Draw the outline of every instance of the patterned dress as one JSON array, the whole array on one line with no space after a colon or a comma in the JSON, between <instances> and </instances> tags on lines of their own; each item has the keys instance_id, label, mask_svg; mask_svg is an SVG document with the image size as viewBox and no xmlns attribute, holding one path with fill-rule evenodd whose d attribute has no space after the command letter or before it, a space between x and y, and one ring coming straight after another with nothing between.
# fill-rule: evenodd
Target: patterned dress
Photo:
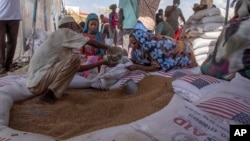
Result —
<instances>
[{"instance_id":1,"label":"patterned dress","mask_svg":"<svg viewBox=\"0 0 250 141\"><path fill-rule=\"evenodd\" d=\"M192 49L186 45L181 41L177 41L171 38L164 37L160 37L154 34L138 29L136 30L135 30L131 33L139 43L141 47L142 48L138 49L133 48L132 55L132 59L136 60L137 65L138 64L145 65L151 65L156 64L163 70L167 71L173 69L185 68L189 68L193 67L197 65L195 59Z\"/></svg>"}]
</instances>

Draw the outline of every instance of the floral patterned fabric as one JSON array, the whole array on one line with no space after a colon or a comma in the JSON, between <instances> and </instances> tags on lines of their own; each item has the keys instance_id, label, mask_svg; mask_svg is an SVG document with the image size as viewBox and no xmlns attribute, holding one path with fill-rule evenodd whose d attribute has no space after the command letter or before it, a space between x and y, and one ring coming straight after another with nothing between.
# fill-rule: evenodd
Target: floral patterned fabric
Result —
<instances>
[{"instance_id":1,"label":"floral patterned fabric","mask_svg":"<svg viewBox=\"0 0 250 141\"><path fill-rule=\"evenodd\" d=\"M141 47L142 48L138 49L133 48L132 55L132 59L136 60L136 63L143 65L152 65L153 63L157 63L157 64L162 70L167 71L173 69L186 68L190 68L196 66L196 62L192 51L191 48L186 45L181 41L177 41L171 38L165 37L161 37L157 35L138 29L136 30L135 30L131 33L139 43Z\"/></svg>"}]
</instances>

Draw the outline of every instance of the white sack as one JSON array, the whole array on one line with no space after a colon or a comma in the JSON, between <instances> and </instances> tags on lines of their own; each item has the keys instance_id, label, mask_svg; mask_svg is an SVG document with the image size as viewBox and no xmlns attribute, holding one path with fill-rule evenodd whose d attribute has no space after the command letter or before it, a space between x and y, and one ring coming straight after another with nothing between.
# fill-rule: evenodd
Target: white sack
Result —
<instances>
[{"instance_id":1,"label":"white sack","mask_svg":"<svg viewBox=\"0 0 250 141\"><path fill-rule=\"evenodd\" d=\"M39 134L33 133L22 131L15 130L5 126L0 126L0 140L3 141L56 141L57 139L47 136Z\"/></svg>"},{"instance_id":2,"label":"white sack","mask_svg":"<svg viewBox=\"0 0 250 141\"><path fill-rule=\"evenodd\" d=\"M194 103L198 108L215 116L221 118L225 120L228 120L229 123L233 124L245 124L249 125L250 123L250 104L249 87L249 83L248 83L248 88L244 86L247 86L247 84L239 83L240 84L233 85L235 84L229 82L226 86L216 91L209 95L207 95L203 97L198 101ZM244 87L238 85L243 84L243 86ZM240 89L244 88L244 91ZM232 91L231 92L232 89L236 89Z\"/></svg>"},{"instance_id":3,"label":"white sack","mask_svg":"<svg viewBox=\"0 0 250 141\"><path fill-rule=\"evenodd\" d=\"M215 39L207 39L201 38L197 38L193 40L192 45L193 49L195 49L206 46L215 46L217 40Z\"/></svg>"},{"instance_id":4,"label":"white sack","mask_svg":"<svg viewBox=\"0 0 250 141\"><path fill-rule=\"evenodd\" d=\"M185 32L194 31L197 33L202 33L212 31L222 31L223 29L224 23L205 23L201 24L195 24L190 26L185 29Z\"/></svg>"},{"instance_id":5,"label":"white sack","mask_svg":"<svg viewBox=\"0 0 250 141\"><path fill-rule=\"evenodd\" d=\"M136 83L140 82L141 80L145 78L146 75L144 74L148 74L146 72L139 70L134 70L136 71L131 71L125 76L119 80L113 85L109 88L111 89L115 89L122 88L125 83L130 79L131 79Z\"/></svg>"},{"instance_id":6,"label":"white sack","mask_svg":"<svg viewBox=\"0 0 250 141\"><path fill-rule=\"evenodd\" d=\"M223 80L218 79L207 75L192 75L188 76L185 76L175 80L172 83L173 88L176 94L180 95L181 96L185 99L191 102L197 101L198 100L204 96L207 95L211 94L214 91L221 89L228 84L228 82Z\"/></svg>"},{"instance_id":7,"label":"white sack","mask_svg":"<svg viewBox=\"0 0 250 141\"><path fill-rule=\"evenodd\" d=\"M189 17L190 18L186 21L186 25L195 24L199 23L200 20L196 20Z\"/></svg>"},{"instance_id":8,"label":"white sack","mask_svg":"<svg viewBox=\"0 0 250 141\"><path fill-rule=\"evenodd\" d=\"M124 64L119 64L114 67L110 67L103 65L101 67L100 72L92 81L90 85L94 88L107 90L108 89L117 82L124 77L130 72L127 68L126 70L126 65Z\"/></svg>"},{"instance_id":9,"label":"white sack","mask_svg":"<svg viewBox=\"0 0 250 141\"><path fill-rule=\"evenodd\" d=\"M204 62L206 59L205 57L204 59L203 59L196 61L199 66L201 66Z\"/></svg>"},{"instance_id":10,"label":"white sack","mask_svg":"<svg viewBox=\"0 0 250 141\"><path fill-rule=\"evenodd\" d=\"M118 141L166 141L170 140L175 141L179 140L182 141L201 141L205 140L224 141L229 140L229 124L223 120L213 117L206 113L200 110L192 104L189 103L180 98L178 95L175 95L169 104L159 111L147 117L132 123L120 126L113 127L100 130L88 133L80 136L65 140L66 141L98 141L96 140L111 141L113 140Z\"/></svg>"},{"instance_id":11,"label":"white sack","mask_svg":"<svg viewBox=\"0 0 250 141\"><path fill-rule=\"evenodd\" d=\"M196 55L195 57L196 61L198 61L205 60L208 56L208 54L203 54L199 55Z\"/></svg>"},{"instance_id":12,"label":"white sack","mask_svg":"<svg viewBox=\"0 0 250 141\"><path fill-rule=\"evenodd\" d=\"M10 96L13 100L15 102L24 100L33 96L29 91L26 86L26 76L22 75L15 75L11 76L7 76L2 78L0 78L0 85L3 87L0 87L0 94L4 94Z\"/></svg>"},{"instance_id":13,"label":"white sack","mask_svg":"<svg viewBox=\"0 0 250 141\"><path fill-rule=\"evenodd\" d=\"M33 39L34 41L34 49L36 49L46 40L49 35L49 32L47 32L41 29L37 29L36 28L35 33L34 37L32 33L27 36L26 41L26 45L27 49L31 49L33 46Z\"/></svg>"},{"instance_id":14,"label":"white sack","mask_svg":"<svg viewBox=\"0 0 250 141\"><path fill-rule=\"evenodd\" d=\"M218 39L219 35L220 37L221 31L209 31L211 32L206 32L201 35L202 38L209 39Z\"/></svg>"},{"instance_id":15,"label":"white sack","mask_svg":"<svg viewBox=\"0 0 250 141\"><path fill-rule=\"evenodd\" d=\"M113 67L109 67L105 65L102 65L99 73L93 73L91 70L90 76L87 78L77 75L74 76L69 86L69 88L87 88L91 87L93 88L107 90L109 89L130 72L126 67L133 64L126 56L122 56L124 57L120 60L120 63ZM97 70L96 67L95 70Z\"/></svg>"},{"instance_id":16,"label":"white sack","mask_svg":"<svg viewBox=\"0 0 250 141\"><path fill-rule=\"evenodd\" d=\"M214 31L222 31L224 26L224 23L204 23L203 28L203 32Z\"/></svg>"},{"instance_id":17,"label":"white sack","mask_svg":"<svg viewBox=\"0 0 250 141\"><path fill-rule=\"evenodd\" d=\"M208 8L210 9L201 10L194 14L195 15L190 16L190 19L196 20L200 20L204 17L217 15L221 15L221 16L225 17L225 12L227 12L223 9L217 8Z\"/></svg>"},{"instance_id":18,"label":"white sack","mask_svg":"<svg viewBox=\"0 0 250 141\"><path fill-rule=\"evenodd\" d=\"M198 66L193 68L187 69L174 69L166 72L164 71L159 71L149 72L150 75L154 75L166 77L180 77L184 76L197 74L201 74L200 67Z\"/></svg>"},{"instance_id":19,"label":"white sack","mask_svg":"<svg viewBox=\"0 0 250 141\"><path fill-rule=\"evenodd\" d=\"M211 16L202 18L200 22L203 23L224 23L225 19L225 17L218 15L214 15L216 16Z\"/></svg>"},{"instance_id":20,"label":"white sack","mask_svg":"<svg viewBox=\"0 0 250 141\"><path fill-rule=\"evenodd\" d=\"M223 91L227 93L231 93L236 94L241 96L245 96L249 98L250 98L250 80L238 73L236 73L235 77L228 83L227 88L223 90Z\"/></svg>"},{"instance_id":21,"label":"white sack","mask_svg":"<svg viewBox=\"0 0 250 141\"><path fill-rule=\"evenodd\" d=\"M192 51L194 51L194 55L196 56L204 54L208 55L206 54L211 54L214 50L214 46L205 46L203 47L197 48Z\"/></svg>"},{"instance_id":22,"label":"white sack","mask_svg":"<svg viewBox=\"0 0 250 141\"><path fill-rule=\"evenodd\" d=\"M32 50L33 46L35 51L48 37L50 33L45 31L41 29L36 29L34 37L32 33L27 36L26 39L26 49L24 53L21 57L22 58L20 58L22 62L28 62L32 54L31 48ZM32 44L34 43L34 45ZM34 42L33 41L34 39Z\"/></svg>"},{"instance_id":23,"label":"white sack","mask_svg":"<svg viewBox=\"0 0 250 141\"><path fill-rule=\"evenodd\" d=\"M186 38L197 38L202 36L203 32L204 31L201 32L193 30L192 31L188 31L185 33L183 33L183 36Z\"/></svg>"},{"instance_id":24,"label":"white sack","mask_svg":"<svg viewBox=\"0 0 250 141\"><path fill-rule=\"evenodd\" d=\"M69 88L74 88L78 89L83 88L89 88L92 81L92 80L86 78L78 75L76 74L73 78L69 86Z\"/></svg>"},{"instance_id":25,"label":"white sack","mask_svg":"<svg viewBox=\"0 0 250 141\"><path fill-rule=\"evenodd\" d=\"M9 122L10 110L11 109L13 105L13 101L11 97L7 95L4 95L0 93L0 126L8 126ZM1 134L1 129L0 132Z\"/></svg>"},{"instance_id":26,"label":"white sack","mask_svg":"<svg viewBox=\"0 0 250 141\"><path fill-rule=\"evenodd\" d=\"M186 26L184 31L187 32L192 32L190 31L195 32L192 34L200 34L198 33L202 34L204 30L203 31L204 27L204 24L191 24L193 25Z\"/></svg>"}]
</instances>

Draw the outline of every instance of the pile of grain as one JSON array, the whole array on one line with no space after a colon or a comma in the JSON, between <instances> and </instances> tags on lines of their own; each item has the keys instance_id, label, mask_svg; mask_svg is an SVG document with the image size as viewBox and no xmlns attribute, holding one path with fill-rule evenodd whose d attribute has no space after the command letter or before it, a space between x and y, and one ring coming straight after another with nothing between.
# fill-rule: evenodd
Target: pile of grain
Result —
<instances>
[{"instance_id":1,"label":"pile of grain","mask_svg":"<svg viewBox=\"0 0 250 141\"><path fill-rule=\"evenodd\" d=\"M10 122L9 126L15 129L29 132L33 132L52 136L60 139L64 139L101 129L105 128L129 123L141 119L158 111L167 105L171 99L174 93L171 84L174 79L159 77L161 76L149 76L138 83L139 90L136 94L130 95L126 95L121 89L109 91L102 91L90 89L78 90L73 89L69 90L70 94L53 105L42 105L37 102L37 97L25 101L21 103L15 103L11 111Z\"/></svg>"}]
</instances>

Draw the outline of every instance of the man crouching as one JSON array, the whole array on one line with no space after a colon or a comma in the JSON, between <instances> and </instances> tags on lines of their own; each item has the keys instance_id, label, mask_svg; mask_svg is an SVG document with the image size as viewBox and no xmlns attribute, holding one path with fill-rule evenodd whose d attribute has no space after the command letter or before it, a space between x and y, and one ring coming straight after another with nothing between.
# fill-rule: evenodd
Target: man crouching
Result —
<instances>
[{"instance_id":1,"label":"man crouching","mask_svg":"<svg viewBox=\"0 0 250 141\"><path fill-rule=\"evenodd\" d=\"M65 16L60 20L58 25L59 29L53 32L48 38L40 47L35 50L35 52L30 61L29 67L27 75L27 80L26 85L30 92L35 95L42 95L39 97L39 101L44 104L54 104L57 99L61 98L64 92L73 78L76 72L91 69L101 65L108 65L108 61L103 61L88 65L82 66L80 64L80 56L73 53L73 50L82 48L85 44L89 44L98 48L107 49L108 46L95 40L91 40L85 37L78 33L74 32L77 28L77 24L73 18L69 16Z\"/></svg>"}]
</instances>

